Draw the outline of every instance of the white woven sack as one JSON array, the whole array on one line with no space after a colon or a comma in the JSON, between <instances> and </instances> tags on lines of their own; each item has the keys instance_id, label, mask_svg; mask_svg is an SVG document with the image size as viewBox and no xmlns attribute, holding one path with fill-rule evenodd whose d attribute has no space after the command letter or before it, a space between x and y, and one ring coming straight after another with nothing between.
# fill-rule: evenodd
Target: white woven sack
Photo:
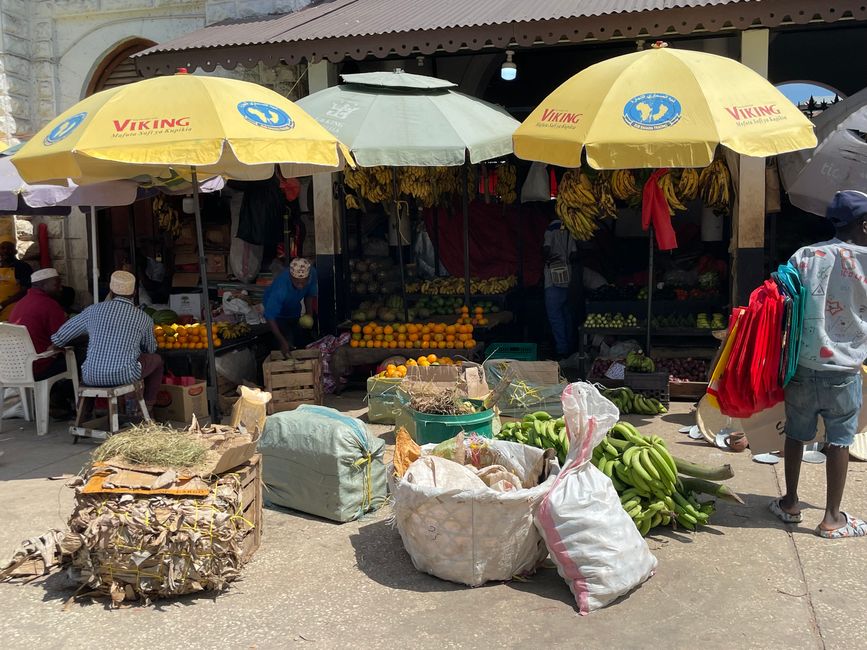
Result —
<instances>
[{"instance_id":1,"label":"white woven sack","mask_svg":"<svg viewBox=\"0 0 867 650\"><path fill-rule=\"evenodd\" d=\"M548 552L534 524L535 510L552 485L555 477L551 475L544 483L533 488L501 493L486 487L479 490L452 490L436 487L421 487L401 478L393 484L394 519L406 549L417 569L445 580L475 586L491 581L509 580L516 575L532 573L547 556ZM527 475L542 456L542 450L495 439L491 444L508 457Z\"/></svg>"},{"instance_id":2,"label":"white woven sack","mask_svg":"<svg viewBox=\"0 0 867 650\"><path fill-rule=\"evenodd\" d=\"M591 385L586 383L574 383L564 390L562 401L570 444L570 450L563 469L538 508L536 522L560 574L570 587L582 615L606 605L635 588L651 576L658 563L631 519L623 509L611 480L590 463L592 451L617 421L619 414L616 408Z\"/></svg>"}]
</instances>

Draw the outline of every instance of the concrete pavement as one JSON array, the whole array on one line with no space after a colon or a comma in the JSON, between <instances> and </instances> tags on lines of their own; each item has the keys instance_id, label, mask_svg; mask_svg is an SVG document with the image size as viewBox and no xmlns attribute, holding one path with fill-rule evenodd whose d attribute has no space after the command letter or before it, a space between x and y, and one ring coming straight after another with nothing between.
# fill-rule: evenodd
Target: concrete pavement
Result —
<instances>
[{"instance_id":1,"label":"concrete pavement","mask_svg":"<svg viewBox=\"0 0 867 650\"><path fill-rule=\"evenodd\" d=\"M74 589L60 573L41 584L0 585L0 636L4 648L215 648L282 648L297 645L376 647L386 644L409 647L541 647L640 648L659 644L675 648L780 648L863 647L867 638L867 616L863 586L867 581L867 540L826 541L811 534L820 517L824 488L824 468L805 465L802 496L809 505L802 526L784 528L766 509L767 501L780 493L783 466L769 467L751 462L748 455L725 453L677 433L677 428L692 421L688 405L676 404L669 415L648 421L632 420L646 433L662 435L678 455L705 463L731 462L737 474L730 483L748 501L744 508L722 503L709 528L695 534L667 532L650 535L649 543L660 562L657 574L644 585L614 605L583 618L577 615L569 589L553 569L543 569L529 581L492 584L471 590L416 571L389 521L389 508L361 521L340 525L288 511L266 510L263 546L231 589L221 595L190 596L152 606L110 611L103 603L65 603ZM0 556L7 557L21 539L64 524L71 507L72 492L50 477L79 471L93 445L83 443L73 446L64 426L56 426L48 436L37 438L31 425L12 420L4 422L0 448ZM867 516L867 464L852 464L845 506ZM364 414L359 394L332 399L331 405L354 414ZM373 428L390 443L394 438L385 426Z\"/></svg>"}]
</instances>

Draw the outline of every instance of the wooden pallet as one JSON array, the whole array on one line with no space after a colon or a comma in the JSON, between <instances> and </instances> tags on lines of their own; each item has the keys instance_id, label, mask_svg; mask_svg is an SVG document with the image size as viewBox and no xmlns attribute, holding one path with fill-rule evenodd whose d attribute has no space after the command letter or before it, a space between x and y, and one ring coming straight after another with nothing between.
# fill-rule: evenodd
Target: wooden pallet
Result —
<instances>
[{"instance_id":1,"label":"wooden pallet","mask_svg":"<svg viewBox=\"0 0 867 650\"><path fill-rule=\"evenodd\" d=\"M262 537L263 519L262 472L262 459L261 454L256 454L249 461L229 472L239 475L241 479L242 493L241 516L246 520L252 523L254 527L251 533L246 536L242 543L242 560L245 564L260 546Z\"/></svg>"},{"instance_id":2,"label":"wooden pallet","mask_svg":"<svg viewBox=\"0 0 867 650\"><path fill-rule=\"evenodd\" d=\"M263 372L266 391L272 393L272 398L268 405L268 414L295 409L302 404L323 404L323 391L321 381L321 367L320 352L316 350L298 350L291 353L290 359L284 359L281 352L272 352L270 356L263 364Z\"/></svg>"}]
</instances>

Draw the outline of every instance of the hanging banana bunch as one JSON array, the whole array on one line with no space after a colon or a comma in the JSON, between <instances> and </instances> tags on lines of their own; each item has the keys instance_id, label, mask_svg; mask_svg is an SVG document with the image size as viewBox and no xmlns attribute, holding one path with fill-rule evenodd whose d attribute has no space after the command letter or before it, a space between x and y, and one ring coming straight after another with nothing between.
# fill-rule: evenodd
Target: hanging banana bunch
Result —
<instances>
[{"instance_id":1,"label":"hanging banana bunch","mask_svg":"<svg viewBox=\"0 0 867 650\"><path fill-rule=\"evenodd\" d=\"M611 173L603 171L598 174L593 184L593 193L598 198L599 204L600 218L612 218L616 219L618 215L611 186Z\"/></svg>"},{"instance_id":2,"label":"hanging banana bunch","mask_svg":"<svg viewBox=\"0 0 867 650\"><path fill-rule=\"evenodd\" d=\"M570 169L564 175L559 186L559 192L555 207L555 212L573 236L580 241L590 240L599 228L598 219L600 208L599 202L593 191L593 186L587 175L579 169Z\"/></svg>"},{"instance_id":3,"label":"hanging banana bunch","mask_svg":"<svg viewBox=\"0 0 867 650\"><path fill-rule=\"evenodd\" d=\"M707 167L702 170L699 176L699 193L706 207L726 213L730 211L731 199L731 180L730 173L725 163L721 158L717 158Z\"/></svg>"},{"instance_id":4,"label":"hanging banana bunch","mask_svg":"<svg viewBox=\"0 0 867 650\"><path fill-rule=\"evenodd\" d=\"M669 171L658 178L657 183L662 191L668 205L670 215L673 216L676 210L683 211L687 209L677 196L676 185L672 172Z\"/></svg>"},{"instance_id":5,"label":"hanging banana bunch","mask_svg":"<svg viewBox=\"0 0 867 650\"><path fill-rule=\"evenodd\" d=\"M368 201L375 203L380 203L392 196L390 168L384 167L373 167L365 168L359 167L355 169L346 168L344 172L345 184L359 196Z\"/></svg>"},{"instance_id":6,"label":"hanging banana bunch","mask_svg":"<svg viewBox=\"0 0 867 650\"><path fill-rule=\"evenodd\" d=\"M626 169L612 171L610 181L611 191L614 197L620 200L629 202L640 198L641 193L641 189L637 183L634 173L630 170Z\"/></svg>"},{"instance_id":7,"label":"hanging banana bunch","mask_svg":"<svg viewBox=\"0 0 867 650\"><path fill-rule=\"evenodd\" d=\"M505 163L497 168L497 179L496 192L504 204L513 204L517 199L516 187L517 179L516 167L510 163Z\"/></svg>"},{"instance_id":8,"label":"hanging banana bunch","mask_svg":"<svg viewBox=\"0 0 867 650\"><path fill-rule=\"evenodd\" d=\"M692 201L697 197L699 185L699 174L694 168L683 168L681 172L677 187L677 193L682 201Z\"/></svg>"},{"instance_id":9,"label":"hanging banana bunch","mask_svg":"<svg viewBox=\"0 0 867 650\"><path fill-rule=\"evenodd\" d=\"M155 216L157 217L160 230L169 234L171 237L176 239L180 234L181 229L180 220L177 210L173 208L163 195L159 194L153 200L152 208Z\"/></svg>"}]
</instances>

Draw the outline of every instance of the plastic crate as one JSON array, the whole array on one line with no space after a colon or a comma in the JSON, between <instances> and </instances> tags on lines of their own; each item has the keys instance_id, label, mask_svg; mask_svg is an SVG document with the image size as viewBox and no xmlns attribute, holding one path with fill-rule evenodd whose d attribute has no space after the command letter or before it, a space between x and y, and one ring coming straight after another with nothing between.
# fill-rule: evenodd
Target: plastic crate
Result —
<instances>
[{"instance_id":1,"label":"plastic crate","mask_svg":"<svg viewBox=\"0 0 867 650\"><path fill-rule=\"evenodd\" d=\"M510 342L512 343L491 343L487 348L485 354L485 359L510 359L520 361L536 361L538 356L537 351L537 345L534 343Z\"/></svg>"},{"instance_id":2,"label":"plastic crate","mask_svg":"<svg viewBox=\"0 0 867 650\"><path fill-rule=\"evenodd\" d=\"M648 373L638 373L626 371L624 379L624 384L637 393L639 393L646 397L654 398L661 402L664 406L668 407L670 402L669 382L669 378L668 374L664 372Z\"/></svg>"}]
</instances>

